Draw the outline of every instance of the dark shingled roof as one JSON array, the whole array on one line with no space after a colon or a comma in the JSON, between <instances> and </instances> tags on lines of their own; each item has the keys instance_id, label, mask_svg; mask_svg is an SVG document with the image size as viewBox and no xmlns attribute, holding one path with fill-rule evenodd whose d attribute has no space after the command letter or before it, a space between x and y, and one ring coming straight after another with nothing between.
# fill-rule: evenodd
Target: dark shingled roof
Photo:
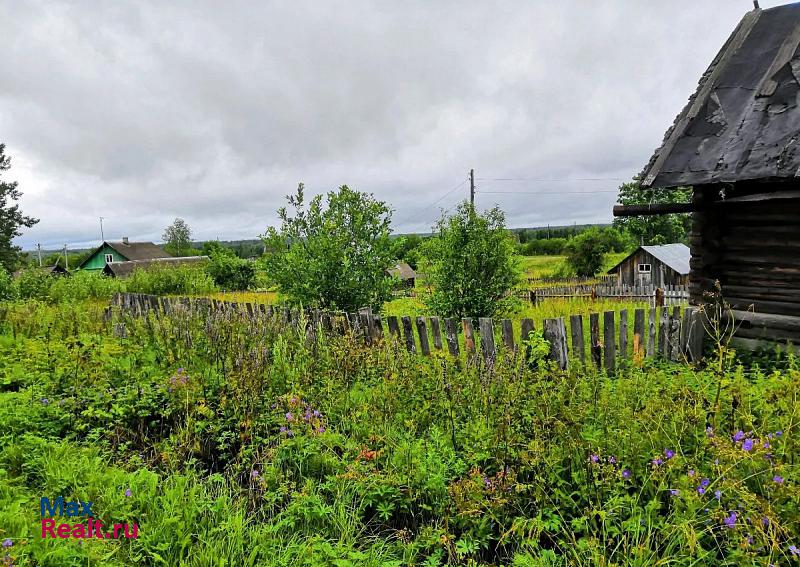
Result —
<instances>
[{"instance_id":1,"label":"dark shingled roof","mask_svg":"<svg viewBox=\"0 0 800 567\"><path fill-rule=\"evenodd\" d=\"M190 256L186 257L179 257L157 258L149 259L107 263L103 270L104 274L115 277L122 278L129 277L136 269L147 269L154 266L174 266L192 264L199 264L209 260L208 256Z\"/></svg>"},{"instance_id":2,"label":"dark shingled roof","mask_svg":"<svg viewBox=\"0 0 800 567\"><path fill-rule=\"evenodd\" d=\"M107 241L106 244L131 261L138 260L143 260L159 258L170 258L172 256L161 248L151 242L130 242L126 243L121 241L117 242L113 242Z\"/></svg>"},{"instance_id":3,"label":"dark shingled roof","mask_svg":"<svg viewBox=\"0 0 800 567\"><path fill-rule=\"evenodd\" d=\"M656 188L717 183L730 183L744 180L794 178L800 175L800 109L797 102L800 89L800 2L765 10L756 9L746 14L700 80L698 89L666 134L662 147L657 150L642 174L643 186Z\"/></svg>"}]
</instances>

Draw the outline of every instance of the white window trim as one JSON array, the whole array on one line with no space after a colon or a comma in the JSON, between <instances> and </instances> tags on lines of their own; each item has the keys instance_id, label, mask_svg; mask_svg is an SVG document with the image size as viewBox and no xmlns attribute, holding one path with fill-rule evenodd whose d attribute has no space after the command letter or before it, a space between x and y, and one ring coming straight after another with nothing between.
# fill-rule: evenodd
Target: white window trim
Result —
<instances>
[{"instance_id":1,"label":"white window trim","mask_svg":"<svg viewBox=\"0 0 800 567\"><path fill-rule=\"evenodd\" d=\"M113 263L113 254L105 254L105 263Z\"/></svg>"},{"instance_id":2,"label":"white window trim","mask_svg":"<svg viewBox=\"0 0 800 567\"><path fill-rule=\"evenodd\" d=\"M652 272L652 268L651 264L647 264L643 263L642 264L638 264L637 269L638 273L650 273Z\"/></svg>"}]
</instances>

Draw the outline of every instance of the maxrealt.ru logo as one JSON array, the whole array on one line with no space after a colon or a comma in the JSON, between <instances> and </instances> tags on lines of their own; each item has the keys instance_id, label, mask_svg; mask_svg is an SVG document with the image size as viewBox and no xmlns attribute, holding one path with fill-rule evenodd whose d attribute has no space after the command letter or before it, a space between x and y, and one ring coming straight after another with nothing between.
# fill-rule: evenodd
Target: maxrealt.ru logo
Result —
<instances>
[{"instance_id":1,"label":"maxrealt.ru logo","mask_svg":"<svg viewBox=\"0 0 800 567\"><path fill-rule=\"evenodd\" d=\"M138 537L138 524L114 524L109 531L104 531L103 523L95 518L92 509L93 502L66 501L60 496L51 501L48 497L42 497L40 501L41 523L41 534L43 539L50 538L67 538L84 539L88 538L109 539L117 539L121 537L132 539ZM57 523L55 517L68 518L84 518L86 523Z\"/></svg>"}]
</instances>

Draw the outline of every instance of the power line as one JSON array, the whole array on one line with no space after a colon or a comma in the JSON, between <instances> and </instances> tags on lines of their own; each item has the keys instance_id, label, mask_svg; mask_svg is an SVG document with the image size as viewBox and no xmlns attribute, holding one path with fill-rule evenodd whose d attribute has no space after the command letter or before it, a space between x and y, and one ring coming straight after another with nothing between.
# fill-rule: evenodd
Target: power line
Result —
<instances>
[{"instance_id":1,"label":"power line","mask_svg":"<svg viewBox=\"0 0 800 567\"><path fill-rule=\"evenodd\" d=\"M507 177L505 178L477 178L478 180L489 181L522 181L545 182L567 182L590 181L626 181L630 179L626 178L611 177L573 178L546 178L524 177Z\"/></svg>"},{"instance_id":2,"label":"power line","mask_svg":"<svg viewBox=\"0 0 800 567\"><path fill-rule=\"evenodd\" d=\"M418 210L412 215L408 215L404 217L402 221L396 221L400 224L406 221L423 213L443 200L451 194L460 188L469 181L469 178L467 177L458 184L449 190L436 200L423 208Z\"/></svg>"},{"instance_id":3,"label":"power line","mask_svg":"<svg viewBox=\"0 0 800 567\"><path fill-rule=\"evenodd\" d=\"M478 193L485 194L499 194L522 195L552 195L575 194L586 194L609 193L618 193L618 190L590 190L586 191L478 191Z\"/></svg>"}]
</instances>

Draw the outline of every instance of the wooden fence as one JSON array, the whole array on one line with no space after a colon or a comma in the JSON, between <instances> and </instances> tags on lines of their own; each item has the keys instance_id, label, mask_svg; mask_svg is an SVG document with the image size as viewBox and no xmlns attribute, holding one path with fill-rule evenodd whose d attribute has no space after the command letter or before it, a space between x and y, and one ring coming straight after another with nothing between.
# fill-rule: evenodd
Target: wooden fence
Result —
<instances>
[{"instance_id":1,"label":"wooden fence","mask_svg":"<svg viewBox=\"0 0 800 567\"><path fill-rule=\"evenodd\" d=\"M549 287L555 284L565 286L599 285L599 284L608 285L614 285L619 276L613 274L611 275L602 275L591 277L579 277L569 278L553 277L525 278L529 288L532 290L544 287Z\"/></svg>"},{"instance_id":2,"label":"wooden fence","mask_svg":"<svg viewBox=\"0 0 800 567\"><path fill-rule=\"evenodd\" d=\"M654 286L581 285L577 286L561 286L518 292L519 297L529 300L535 304L548 299L557 298L613 299L639 301L649 303L651 307L656 307L680 305L688 303L689 295L688 286L667 286L660 288Z\"/></svg>"},{"instance_id":3,"label":"wooden fence","mask_svg":"<svg viewBox=\"0 0 800 567\"><path fill-rule=\"evenodd\" d=\"M275 317L288 324L302 321L326 332L352 335L370 344L390 338L402 345L410 352L426 355L446 349L452 356L459 357L464 353L469 361L480 354L486 363L493 363L498 355L530 350L525 341L537 327L533 319L523 319L517 323L509 319L480 318L476 329L472 320L434 317L391 316L384 318L365 309L355 313L334 313L311 309L301 313L288 307L248 303L238 303L205 298L167 297L127 293L117 293L106 313L109 320L113 317L114 309L136 316L165 313L178 309L198 310L202 312L229 311L251 318L259 314L269 317ZM591 365L610 373L630 360L656 357L675 362L698 361L702 358L704 328L700 310L693 307L668 307L633 310L632 325L628 309L589 314L588 319L581 315L543 320L541 328L543 336L550 346L549 358L557 362L560 368L565 369L571 364Z\"/></svg>"}]
</instances>

